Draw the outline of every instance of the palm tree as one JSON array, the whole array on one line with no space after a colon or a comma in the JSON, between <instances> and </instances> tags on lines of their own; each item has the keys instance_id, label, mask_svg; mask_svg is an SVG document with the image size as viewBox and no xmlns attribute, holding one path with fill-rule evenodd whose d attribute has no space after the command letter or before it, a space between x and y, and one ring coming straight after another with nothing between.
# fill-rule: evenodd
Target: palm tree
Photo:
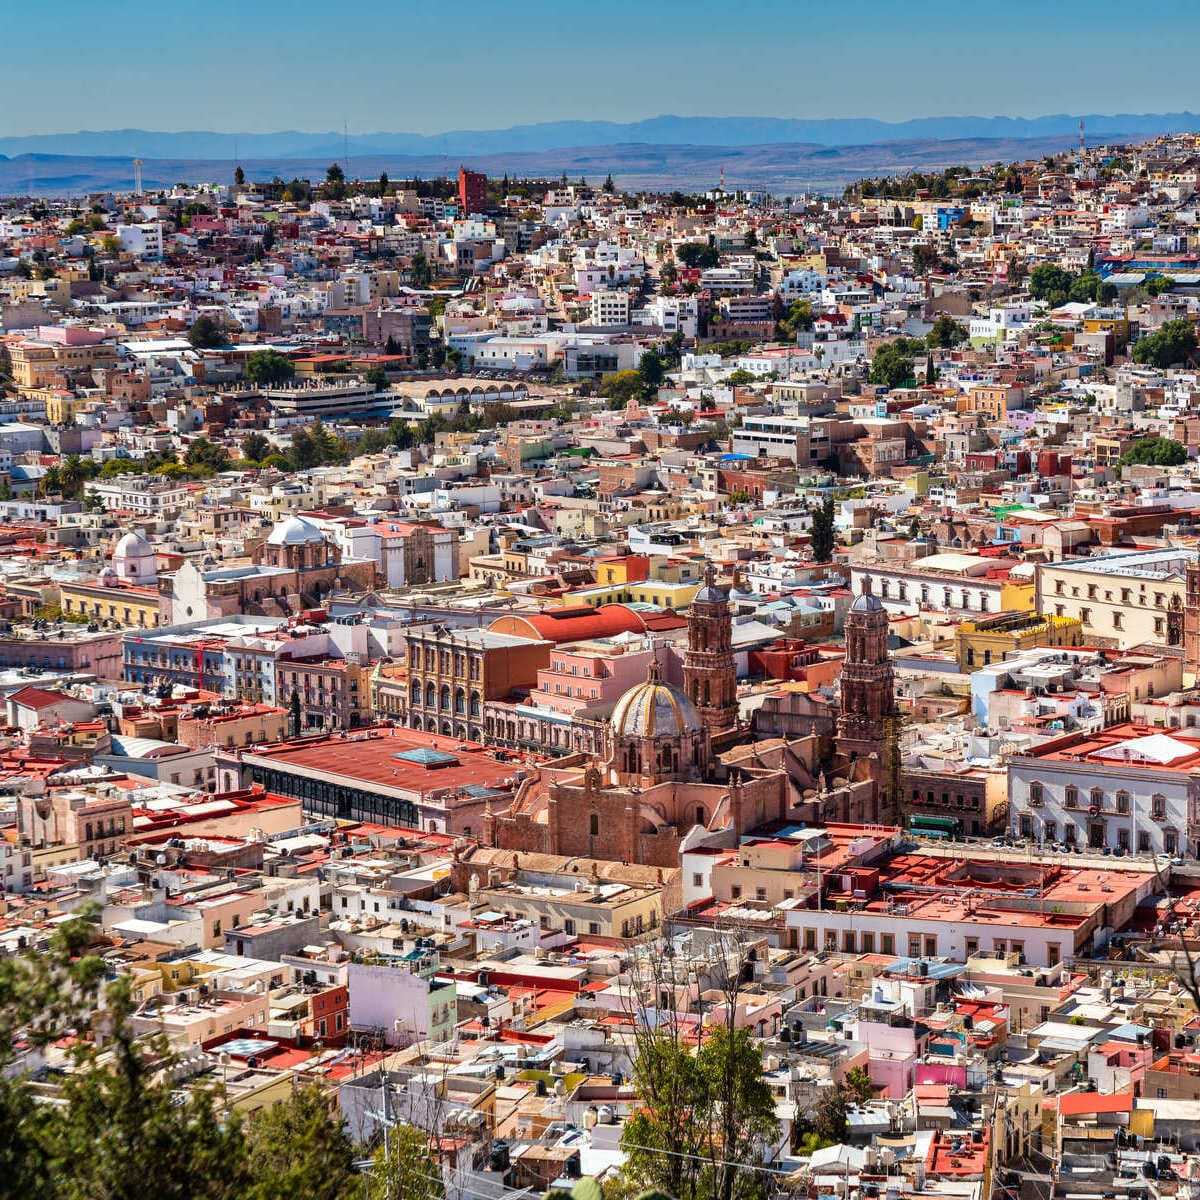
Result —
<instances>
[{"instance_id":1,"label":"palm tree","mask_svg":"<svg viewBox=\"0 0 1200 1200\"><path fill-rule=\"evenodd\" d=\"M64 495L75 497L81 488L85 478L85 470L82 462L78 455L69 455L63 463L59 470L59 480Z\"/></svg>"}]
</instances>

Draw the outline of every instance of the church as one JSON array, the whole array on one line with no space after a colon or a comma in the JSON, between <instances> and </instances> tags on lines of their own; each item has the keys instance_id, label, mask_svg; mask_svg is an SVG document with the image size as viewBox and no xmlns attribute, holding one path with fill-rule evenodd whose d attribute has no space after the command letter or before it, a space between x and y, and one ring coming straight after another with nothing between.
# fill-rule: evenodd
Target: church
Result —
<instances>
[{"instance_id":1,"label":"church","mask_svg":"<svg viewBox=\"0 0 1200 1200\"><path fill-rule=\"evenodd\" d=\"M847 618L841 713L835 740L812 737L753 744L738 718L731 608L709 563L704 584L689 610L682 689L665 681L657 653L652 657L646 680L627 691L615 704L599 757L579 755L546 764L522 784L510 809L484 815L484 843L500 848L604 859L662 867L678 866L681 849L702 842L732 845L754 828L790 820L818 823L833 820L873 823L889 818L888 741L894 709L892 674L887 647L888 616L875 596L859 596Z\"/></svg>"},{"instance_id":2,"label":"church","mask_svg":"<svg viewBox=\"0 0 1200 1200\"><path fill-rule=\"evenodd\" d=\"M349 560L323 530L306 519L294 515L277 523L262 544L253 551L249 562L224 565L197 564L187 559L171 579L171 623L215 619L239 613L285 618L321 605L331 592L345 588L368 592L377 582L377 568L372 560Z\"/></svg>"}]
</instances>

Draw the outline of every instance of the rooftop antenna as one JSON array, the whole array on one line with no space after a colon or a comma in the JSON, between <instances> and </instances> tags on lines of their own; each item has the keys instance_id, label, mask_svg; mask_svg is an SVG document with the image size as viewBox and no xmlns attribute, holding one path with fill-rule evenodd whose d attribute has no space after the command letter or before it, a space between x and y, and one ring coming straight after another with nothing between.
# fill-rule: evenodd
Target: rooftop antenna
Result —
<instances>
[{"instance_id":1,"label":"rooftop antenna","mask_svg":"<svg viewBox=\"0 0 1200 1200\"><path fill-rule=\"evenodd\" d=\"M141 196L143 189L143 178L142 174L143 160L139 158L133 159L134 177L134 185L135 195Z\"/></svg>"},{"instance_id":2,"label":"rooftop antenna","mask_svg":"<svg viewBox=\"0 0 1200 1200\"><path fill-rule=\"evenodd\" d=\"M1085 122L1081 116L1079 123L1079 159L1082 164L1084 156L1085 148Z\"/></svg>"},{"instance_id":3,"label":"rooftop antenna","mask_svg":"<svg viewBox=\"0 0 1200 1200\"><path fill-rule=\"evenodd\" d=\"M343 167L347 183L349 182L350 176L350 167L348 151L348 124L344 117L343 128L344 146L343 163Z\"/></svg>"}]
</instances>

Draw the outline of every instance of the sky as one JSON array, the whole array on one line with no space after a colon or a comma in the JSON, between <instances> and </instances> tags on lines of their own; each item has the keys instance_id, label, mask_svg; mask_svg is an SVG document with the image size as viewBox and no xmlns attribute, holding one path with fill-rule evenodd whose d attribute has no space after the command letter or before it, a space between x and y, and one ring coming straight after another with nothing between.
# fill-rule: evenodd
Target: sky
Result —
<instances>
[{"instance_id":1,"label":"sky","mask_svg":"<svg viewBox=\"0 0 1200 1200\"><path fill-rule=\"evenodd\" d=\"M356 0L208 0L203 4L149 4L127 0L0 0L0 24L6 44L0 136L126 128L244 131L313 130L438 132L567 119L635 120L656 115L910 118L943 115L1039 115L1064 112L1158 112L1200 108L1190 57L1200 33L1200 5L1194 0L1153 0L1137 5L1109 0L1009 0L1001 6L938 0Z\"/></svg>"}]
</instances>

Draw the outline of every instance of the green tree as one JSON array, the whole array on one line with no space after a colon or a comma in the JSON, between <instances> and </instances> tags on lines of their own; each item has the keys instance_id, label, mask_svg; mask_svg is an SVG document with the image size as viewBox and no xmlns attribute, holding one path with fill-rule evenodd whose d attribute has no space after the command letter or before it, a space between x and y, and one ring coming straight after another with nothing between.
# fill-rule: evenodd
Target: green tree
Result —
<instances>
[{"instance_id":1,"label":"green tree","mask_svg":"<svg viewBox=\"0 0 1200 1200\"><path fill-rule=\"evenodd\" d=\"M735 369L727 378L725 382L731 387L742 386L758 381L758 376L751 372L742 368Z\"/></svg>"},{"instance_id":2,"label":"green tree","mask_svg":"<svg viewBox=\"0 0 1200 1200\"><path fill-rule=\"evenodd\" d=\"M377 390L384 390L388 385L388 379L386 371L380 366L376 365L369 368L365 373L364 378L366 382L370 384Z\"/></svg>"},{"instance_id":3,"label":"green tree","mask_svg":"<svg viewBox=\"0 0 1200 1200\"><path fill-rule=\"evenodd\" d=\"M1151 278L1143 285L1146 292L1152 297L1156 297L1165 292L1169 291L1173 288L1175 281L1172 277L1165 275L1156 275Z\"/></svg>"},{"instance_id":4,"label":"green tree","mask_svg":"<svg viewBox=\"0 0 1200 1200\"><path fill-rule=\"evenodd\" d=\"M643 382L639 371L627 370L604 375L599 384L598 393L607 400L610 409L623 409L631 402L641 397L643 390Z\"/></svg>"},{"instance_id":5,"label":"green tree","mask_svg":"<svg viewBox=\"0 0 1200 1200\"><path fill-rule=\"evenodd\" d=\"M784 316L779 323L778 331L781 337L787 340L793 340L799 330L811 330L814 323L814 316L811 302L803 299L797 299L790 303Z\"/></svg>"},{"instance_id":6,"label":"green tree","mask_svg":"<svg viewBox=\"0 0 1200 1200\"><path fill-rule=\"evenodd\" d=\"M245 1128L246 1160L250 1182L245 1194L246 1200L292 1200L303 1195L308 1200L345 1200L355 1189L354 1146L327 1093L315 1084L298 1087L288 1098L258 1112Z\"/></svg>"},{"instance_id":7,"label":"green tree","mask_svg":"<svg viewBox=\"0 0 1200 1200\"><path fill-rule=\"evenodd\" d=\"M288 357L275 350L268 349L252 353L246 361L244 369L245 378L256 386L263 387L277 386L291 380L295 374L295 366Z\"/></svg>"},{"instance_id":8,"label":"green tree","mask_svg":"<svg viewBox=\"0 0 1200 1200\"><path fill-rule=\"evenodd\" d=\"M1074 279L1069 272L1054 264L1042 263L1032 269L1029 278L1029 291L1034 298L1045 301L1054 307L1066 302Z\"/></svg>"},{"instance_id":9,"label":"green tree","mask_svg":"<svg viewBox=\"0 0 1200 1200\"><path fill-rule=\"evenodd\" d=\"M219 324L211 317L202 314L190 327L187 338L193 348L200 349L218 348L227 344L224 332Z\"/></svg>"},{"instance_id":10,"label":"green tree","mask_svg":"<svg viewBox=\"0 0 1200 1200\"><path fill-rule=\"evenodd\" d=\"M189 445L184 457L184 464L188 467L202 467L217 473L227 466L229 457L227 449L212 442L208 438L201 436Z\"/></svg>"},{"instance_id":11,"label":"green tree","mask_svg":"<svg viewBox=\"0 0 1200 1200\"><path fill-rule=\"evenodd\" d=\"M380 173L378 184L380 198L388 195L390 190L390 182L386 171Z\"/></svg>"},{"instance_id":12,"label":"green tree","mask_svg":"<svg viewBox=\"0 0 1200 1200\"><path fill-rule=\"evenodd\" d=\"M242 167L239 165L235 167L234 178L234 182L237 187L240 188L245 185L245 173Z\"/></svg>"},{"instance_id":13,"label":"green tree","mask_svg":"<svg viewBox=\"0 0 1200 1200\"><path fill-rule=\"evenodd\" d=\"M74 498L78 496L82 489L83 484L88 475L88 471L81 459L76 455L69 455L61 464L59 468L59 474L61 489L64 495Z\"/></svg>"},{"instance_id":14,"label":"green tree","mask_svg":"<svg viewBox=\"0 0 1200 1200\"><path fill-rule=\"evenodd\" d=\"M1187 449L1178 441L1160 436L1152 436L1139 439L1123 454L1120 461L1123 465L1179 466L1187 460Z\"/></svg>"},{"instance_id":15,"label":"green tree","mask_svg":"<svg viewBox=\"0 0 1200 1200\"><path fill-rule=\"evenodd\" d=\"M631 1186L660 1189L679 1200L758 1200L766 1194L764 1174L753 1169L778 1130L773 1097L763 1075L762 1056L746 1028L710 1027L700 1049L693 1056L682 1041L668 1033L639 1039L639 1052L633 1069L643 1106L627 1120L621 1143L627 1156L622 1173Z\"/></svg>"},{"instance_id":16,"label":"green tree","mask_svg":"<svg viewBox=\"0 0 1200 1200\"><path fill-rule=\"evenodd\" d=\"M133 1010L128 983L124 978L106 989L108 1040L102 1049L85 1042L76 1055L76 1068L63 1082L63 1105L56 1119L46 1122L41 1135L53 1163L58 1164L57 1200L144 1200L150 1180L156 1197L166 1200L222 1200L243 1192L249 1182L239 1121L220 1117L211 1094L200 1087L189 1090L181 1099L168 1066L173 1058L162 1039L138 1039L128 1023Z\"/></svg>"},{"instance_id":17,"label":"green tree","mask_svg":"<svg viewBox=\"0 0 1200 1200\"><path fill-rule=\"evenodd\" d=\"M431 267L424 253L419 253L414 256L410 269L410 279L413 287L420 289L426 289L431 285L433 276Z\"/></svg>"},{"instance_id":18,"label":"green tree","mask_svg":"<svg viewBox=\"0 0 1200 1200\"><path fill-rule=\"evenodd\" d=\"M368 1176L368 1200L440 1200L445 1195L439 1168L430 1152L428 1136L420 1130L408 1125L397 1125L390 1130L387 1146L378 1146Z\"/></svg>"},{"instance_id":19,"label":"green tree","mask_svg":"<svg viewBox=\"0 0 1200 1200\"><path fill-rule=\"evenodd\" d=\"M606 176L602 189L605 193L610 194L615 193L616 189L611 173Z\"/></svg>"},{"instance_id":20,"label":"green tree","mask_svg":"<svg viewBox=\"0 0 1200 1200\"><path fill-rule=\"evenodd\" d=\"M861 1104L873 1098L875 1094L875 1088L866 1069L860 1066L851 1069L845 1076L844 1084L850 1095L856 1103Z\"/></svg>"},{"instance_id":21,"label":"green tree","mask_svg":"<svg viewBox=\"0 0 1200 1200\"><path fill-rule=\"evenodd\" d=\"M686 243L676 248L675 257L686 266L695 269L706 269L718 266L720 261L719 251L712 244L696 243Z\"/></svg>"},{"instance_id":22,"label":"green tree","mask_svg":"<svg viewBox=\"0 0 1200 1200\"><path fill-rule=\"evenodd\" d=\"M334 162L327 168L326 175L325 194L334 199L341 199L346 192L344 171L340 164Z\"/></svg>"},{"instance_id":23,"label":"green tree","mask_svg":"<svg viewBox=\"0 0 1200 1200\"><path fill-rule=\"evenodd\" d=\"M880 346L872 359L869 375L869 382L889 389L915 384L913 373L913 364L916 354L925 352L921 342L907 338L898 338Z\"/></svg>"},{"instance_id":24,"label":"green tree","mask_svg":"<svg viewBox=\"0 0 1200 1200\"><path fill-rule=\"evenodd\" d=\"M815 562L824 563L831 561L836 541L834 522L835 510L833 497L826 497L814 512L811 533L811 553Z\"/></svg>"},{"instance_id":25,"label":"green tree","mask_svg":"<svg viewBox=\"0 0 1200 1200\"><path fill-rule=\"evenodd\" d=\"M808 1122L812 1130L825 1145L845 1142L849 1132L848 1119L849 1104L846 1092L836 1085L823 1087Z\"/></svg>"},{"instance_id":26,"label":"green tree","mask_svg":"<svg viewBox=\"0 0 1200 1200\"><path fill-rule=\"evenodd\" d=\"M935 320L932 328L925 338L927 347L948 349L959 345L967 340L968 332L962 324L945 314L940 314Z\"/></svg>"},{"instance_id":27,"label":"green tree","mask_svg":"<svg viewBox=\"0 0 1200 1200\"><path fill-rule=\"evenodd\" d=\"M1138 364L1151 365L1162 369L1185 363L1191 359L1197 348L1196 328L1187 320L1180 319L1166 322L1156 331L1140 339L1133 348L1133 358Z\"/></svg>"},{"instance_id":28,"label":"green tree","mask_svg":"<svg viewBox=\"0 0 1200 1200\"><path fill-rule=\"evenodd\" d=\"M240 448L244 458L253 462L261 462L272 452L272 444L266 436L256 431L248 434L243 438Z\"/></svg>"},{"instance_id":29,"label":"green tree","mask_svg":"<svg viewBox=\"0 0 1200 1200\"><path fill-rule=\"evenodd\" d=\"M666 374L666 365L661 355L656 350L647 350L641 356L639 362L638 373L641 379L644 393L649 398L654 396L663 382Z\"/></svg>"}]
</instances>

